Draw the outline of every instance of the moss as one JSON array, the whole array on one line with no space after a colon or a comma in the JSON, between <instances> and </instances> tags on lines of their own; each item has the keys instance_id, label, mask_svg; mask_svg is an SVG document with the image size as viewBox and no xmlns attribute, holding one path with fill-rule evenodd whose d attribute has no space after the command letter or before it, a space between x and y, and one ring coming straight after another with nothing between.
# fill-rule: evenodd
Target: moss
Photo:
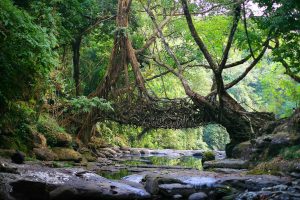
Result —
<instances>
[{"instance_id":1,"label":"moss","mask_svg":"<svg viewBox=\"0 0 300 200\"><path fill-rule=\"evenodd\" d=\"M53 162L52 165L52 167L57 168L64 168L73 167L74 166L74 162Z\"/></svg>"},{"instance_id":2,"label":"moss","mask_svg":"<svg viewBox=\"0 0 300 200\"><path fill-rule=\"evenodd\" d=\"M284 159L281 157L276 157L269 161L262 162L257 165L253 169L248 172L248 174L261 175L261 174L276 175L282 175L282 173L287 173L293 171L295 167L295 163L299 162L297 160L293 161L289 161Z\"/></svg>"},{"instance_id":3,"label":"moss","mask_svg":"<svg viewBox=\"0 0 300 200\"><path fill-rule=\"evenodd\" d=\"M300 145L296 145L294 146L283 148L280 152L280 156L281 156L285 159L287 160L300 159Z\"/></svg>"},{"instance_id":4,"label":"moss","mask_svg":"<svg viewBox=\"0 0 300 200\"><path fill-rule=\"evenodd\" d=\"M212 151L207 151L205 152L204 152L202 156L202 160L203 162L208 161L215 160L215 153Z\"/></svg>"},{"instance_id":5,"label":"moss","mask_svg":"<svg viewBox=\"0 0 300 200\"><path fill-rule=\"evenodd\" d=\"M56 147L52 149L54 153L58 156L58 160L63 161L71 161L80 162L82 160L82 156L79 152L75 151L72 149L57 147Z\"/></svg>"},{"instance_id":6,"label":"moss","mask_svg":"<svg viewBox=\"0 0 300 200\"><path fill-rule=\"evenodd\" d=\"M68 134L65 131L57 122L57 121L47 114L42 114L37 124L37 130L41 133L46 137L48 146L53 147L61 146L70 147L72 142L72 137Z\"/></svg>"},{"instance_id":7,"label":"moss","mask_svg":"<svg viewBox=\"0 0 300 200\"><path fill-rule=\"evenodd\" d=\"M25 159L25 161L37 161L36 157L34 156L35 157L30 157L26 156Z\"/></svg>"}]
</instances>

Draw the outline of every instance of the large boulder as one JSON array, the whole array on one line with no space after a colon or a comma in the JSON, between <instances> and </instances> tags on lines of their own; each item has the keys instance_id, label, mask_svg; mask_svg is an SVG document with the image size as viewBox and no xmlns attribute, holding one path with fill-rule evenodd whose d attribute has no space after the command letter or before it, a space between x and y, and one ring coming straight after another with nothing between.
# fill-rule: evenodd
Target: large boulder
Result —
<instances>
[{"instance_id":1,"label":"large boulder","mask_svg":"<svg viewBox=\"0 0 300 200\"><path fill-rule=\"evenodd\" d=\"M45 147L43 148L35 148L33 149L33 153L34 153L37 159L46 161L50 161L57 160L58 158L58 156L50 149Z\"/></svg>"},{"instance_id":2,"label":"large boulder","mask_svg":"<svg viewBox=\"0 0 300 200\"><path fill-rule=\"evenodd\" d=\"M264 160L270 157L271 157L275 156L279 154L282 148L299 144L300 140L300 134L283 131L280 129L282 131L274 132L274 134L265 135L249 141L241 143L236 146L235 147L232 152L233 157L236 158L251 160Z\"/></svg>"},{"instance_id":3,"label":"large boulder","mask_svg":"<svg viewBox=\"0 0 300 200\"><path fill-rule=\"evenodd\" d=\"M82 159L82 155L78 152L72 149L59 147L56 147L52 149L53 151L57 156L58 157L57 160L62 161L71 161L80 162Z\"/></svg>"},{"instance_id":4,"label":"large boulder","mask_svg":"<svg viewBox=\"0 0 300 200\"><path fill-rule=\"evenodd\" d=\"M251 156L253 152L254 151L253 146L250 141L245 141L247 142L243 142L235 146L232 151L232 156L233 158L237 158L245 160L247 160L251 159Z\"/></svg>"},{"instance_id":5,"label":"large boulder","mask_svg":"<svg viewBox=\"0 0 300 200\"><path fill-rule=\"evenodd\" d=\"M82 169L72 169L50 168L43 166L33 168L29 165L23 165L22 167L16 166L19 173L17 174L0 173L0 199L6 199L23 200L27 199L38 200L80 200L116 199L128 200L133 199L150 199L150 195L141 187L137 187L104 178L96 174L88 172Z\"/></svg>"},{"instance_id":6,"label":"large boulder","mask_svg":"<svg viewBox=\"0 0 300 200\"><path fill-rule=\"evenodd\" d=\"M269 123L259 131L258 135L262 135L261 136L246 142L241 143L235 146L232 151L232 157L237 158L253 160L264 160L277 155L280 153L281 149L287 147L299 144L300 142L300 109L297 109L293 115L289 118L277 120Z\"/></svg>"},{"instance_id":7,"label":"large boulder","mask_svg":"<svg viewBox=\"0 0 300 200\"><path fill-rule=\"evenodd\" d=\"M55 137L57 142L56 145L58 147L68 147L70 146L72 142L72 138L71 135L70 135L66 133L61 132L59 133L55 133Z\"/></svg>"}]
</instances>

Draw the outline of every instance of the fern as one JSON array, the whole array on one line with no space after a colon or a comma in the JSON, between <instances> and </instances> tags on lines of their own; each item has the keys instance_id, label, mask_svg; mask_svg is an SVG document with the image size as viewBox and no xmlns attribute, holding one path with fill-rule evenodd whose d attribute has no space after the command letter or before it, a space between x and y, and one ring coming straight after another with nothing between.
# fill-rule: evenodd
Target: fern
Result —
<instances>
[{"instance_id":1,"label":"fern","mask_svg":"<svg viewBox=\"0 0 300 200\"><path fill-rule=\"evenodd\" d=\"M96 97L90 98L90 99L85 96L81 96L77 98L74 98L68 102L70 104L71 112L74 113L86 113L90 112L93 108L96 108L106 112L113 111L114 111L113 107L112 107L110 102L109 102L105 99L100 98Z\"/></svg>"}]
</instances>

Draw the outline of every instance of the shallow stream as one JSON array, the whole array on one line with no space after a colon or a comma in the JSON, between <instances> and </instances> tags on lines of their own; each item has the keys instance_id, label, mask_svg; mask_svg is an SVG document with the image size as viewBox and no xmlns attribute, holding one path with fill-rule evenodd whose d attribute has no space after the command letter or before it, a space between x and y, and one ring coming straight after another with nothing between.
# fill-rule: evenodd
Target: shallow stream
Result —
<instances>
[{"instance_id":1,"label":"shallow stream","mask_svg":"<svg viewBox=\"0 0 300 200\"><path fill-rule=\"evenodd\" d=\"M202 164L200 156L185 156L153 155L146 156L131 156L123 157L122 160L115 161L112 166L127 166L114 171L99 171L98 174L104 177L117 180L129 175L136 173L133 169L137 168L142 169L145 171L156 169L193 169L202 170Z\"/></svg>"}]
</instances>

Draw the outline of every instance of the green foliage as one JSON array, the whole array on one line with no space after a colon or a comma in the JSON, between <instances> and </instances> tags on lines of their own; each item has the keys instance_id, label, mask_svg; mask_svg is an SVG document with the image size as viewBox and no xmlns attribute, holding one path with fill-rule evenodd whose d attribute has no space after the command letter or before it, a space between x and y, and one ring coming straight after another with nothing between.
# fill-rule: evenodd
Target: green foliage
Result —
<instances>
[{"instance_id":1,"label":"green foliage","mask_svg":"<svg viewBox=\"0 0 300 200\"><path fill-rule=\"evenodd\" d=\"M215 153L211 151L205 151L202 156L202 160L203 162L208 161L216 160L215 159Z\"/></svg>"},{"instance_id":2,"label":"green foliage","mask_svg":"<svg viewBox=\"0 0 300 200\"><path fill-rule=\"evenodd\" d=\"M119 171L115 172L110 172L102 171L98 172L98 176L99 175L106 178L116 180L120 180L122 178L131 174L128 170L129 169L120 169Z\"/></svg>"},{"instance_id":3,"label":"green foliage","mask_svg":"<svg viewBox=\"0 0 300 200\"><path fill-rule=\"evenodd\" d=\"M280 155L281 156L285 159L287 160L300 159L300 145L294 145L296 146L287 147L281 150Z\"/></svg>"},{"instance_id":4,"label":"green foliage","mask_svg":"<svg viewBox=\"0 0 300 200\"><path fill-rule=\"evenodd\" d=\"M36 126L37 127L37 131L43 134L47 140L47 145L51 147L53 147L57 146L58 142L56 135L58 133L64 133L66 134L65 130L60 126L58 124L56 120L49 115L45 114L44 114L42 115L41 115L38 122Z\"/></svg>"},{"instance_id":5,"label":"green foliage","mask_svg":"<svg viewBox=\"0 0 300 200\"><path fill-rule=\"evenodd\" d=\"M33 18L25 11L21 10L14 6L10 0L4 0L0 2L0 23L1 27L0 34L0 46L1 50L0 55L1 70L0 77L0 97L6 101L24 99L28 99L37 94L34 92L38 87L42 83L49 71L56 63L57 54L52 49L55 45L55 38L51 35L47 35L47 30L43 27L34 23Z\"/></svg>"},{"instance_id":6,"label":"green foliage","mask_svg":"<svg viewBox=\"0 0 300 200\"><path fill-rule=\"evenodd\" d=\"M142 128L138 127L121 125L115 122L107 121L103 123L97 123L96 127L98 134L96 135L105 141L110 144L122 146L140 147L151 148L159 148L182 149L207 149L207 145L202 139L202 128L192 129L179 130L163 129L151 130L147 131L143 137L139 138L139 134L142 132Z\"/></svg>"},{"instance_id":7,"label":"green foliage","mask_svg":"<svg viewBox=\"0 0 300 200\"><path fill-rule=\"evenodd\" d=\"M210 149L219 150L225 150L225 148L226 144L230 142L229 135L224 127L221 126L217 124L209 124L204 127L203 134L203 139L207 144Z\"/></svg>"},{"instance_id":8,"label":"green foliage","mask_svg":"<svg viewBox=\"0 0 300 200\"><path fill-rule=\"evenodd\" d=\"M73 99L69 101L71 108L71 113L82 113L80 112L86 113L90 112L93 108L96 108L100 110L107 111L113 111L113 109L110 102L109 103L106 99L98 98L99 97L88 98L85 96L81 96L77 98L73 98Z\"/></svg>"},{"instance_id":9,"label":"green foliage","mask_svg":"<svg viewBox=\"0 0 300 200\"><path fill-rule=\"evenodd\" d=\"M269 65L268 68L264 68L263 74L260 78L262 91L262 101L265 106L268 110L273 112L279 117L286 117L291 115L294 108L299 107L300 103L300 84L294 84L296 83L284 74L285 69L281 66L277 64L269 64ZM265 62L266 66L269 63Z\"/></svg>"},{"instance_id":10,"label":"green foliage","mask_svg":"<svg viewBox=\"0 0 300 200\"><path fill-rule=\"evenodd\" d=\"M35 122L35 111L31 108L24 102L18 102L16 103L10 103L8 108L9 112L6 112L2 115L0 115L0 148L17 149L24 152L28 152L32 145L31 140L32 127L32 123Z\"/></svg>"}]
</instances>

